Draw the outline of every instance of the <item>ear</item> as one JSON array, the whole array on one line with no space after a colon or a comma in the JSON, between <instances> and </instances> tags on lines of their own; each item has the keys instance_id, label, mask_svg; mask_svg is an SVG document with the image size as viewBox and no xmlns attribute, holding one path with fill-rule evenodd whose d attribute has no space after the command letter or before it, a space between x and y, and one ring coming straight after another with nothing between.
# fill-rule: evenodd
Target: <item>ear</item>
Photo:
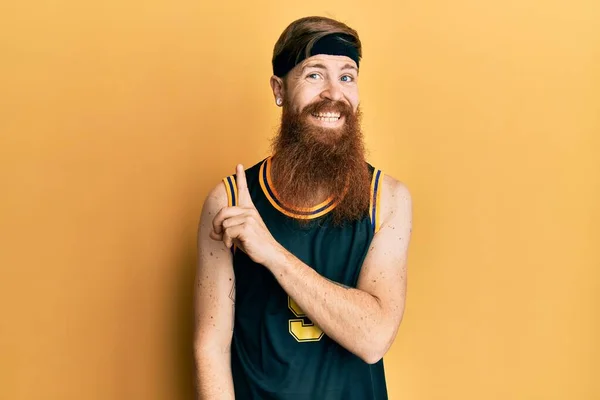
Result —
<instances>
[{"instance_id":1,"label":"ear","mask_svg":"<svg viewBox=\"0 0 600 400\"><path fill-rule=\"evenodd\" d=\"M278 77L274 75L270 78L270 83L276 103L276 104L280 105L279 106L283 104L283 100L285 97L284 84L283 80L279 77ZM278 99L280 99L281 103L282 104L278 104Z\"/></svg>"}]
</instances>

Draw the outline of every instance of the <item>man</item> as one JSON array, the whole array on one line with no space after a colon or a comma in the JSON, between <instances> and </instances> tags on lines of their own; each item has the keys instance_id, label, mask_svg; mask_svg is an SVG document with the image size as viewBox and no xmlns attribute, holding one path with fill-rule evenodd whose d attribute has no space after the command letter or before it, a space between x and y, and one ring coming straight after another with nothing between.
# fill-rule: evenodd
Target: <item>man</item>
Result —
<instances>
[{"instance_id":1,"label":"man","mask_svg":"<svg viewBox=\"0 0 600 400\"><path fill-rule=\"evenodd\" d=\"M295 21L283 32L274 49L271 83L276 105L283 107L280 132L273 143L273 155L246 170L239 164L235 173L214 188L205 201L199 226L195 346L199 398L204 399L387 399L387 393L382 358L393 341L403 315L406 286L406 261L411 229L411 199L406 186L366 163L359 121L358 74L362 45L356 32L344 24L327 18L311 17Z\"/></svg>"}]
</instances>

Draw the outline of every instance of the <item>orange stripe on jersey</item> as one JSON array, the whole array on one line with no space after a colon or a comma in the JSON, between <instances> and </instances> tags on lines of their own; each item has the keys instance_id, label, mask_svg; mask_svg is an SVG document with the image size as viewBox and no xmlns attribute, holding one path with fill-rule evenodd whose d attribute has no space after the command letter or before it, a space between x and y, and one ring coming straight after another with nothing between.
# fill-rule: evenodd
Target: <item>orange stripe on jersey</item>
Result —
<instances>
[{"instance_id":1,"label":"orange stripe on jersey","mask_svg":"<svg viewBox=\"0 0 600 400\"><path fill-rule=\"evenodd\" d=\"M370 195L369 212L369 216L370 218L373 231L375 230L374 226L374 222L375 222L373 217L374 213L373 214L374 206L374 189L376 177L376 174L377 170L373 171L373 172L370 190Z\"/></svg>"},{"instance_id":2,"label":"orange stripe on jersey","mask_svg":"<svg viewBox=\"0 0 600 400\"><path fill-rule=\"evenodd\" d=\"M223 181L227 195L228 201L228 205L229 207L232 206L233 202L232 195L229 178L231 177L226 177L222 179L224 180Z\"/></svg>"},{"instance_id":3,"label":"orange stripe on jersey","mask_svg":"<svg viewBox=\"0 0 600 400\"><path fill-rule=\"evenodd\" d=\"M376 211L375 226L375 233L377 233L381 227L381 223L380 212L381 208L380 201L382 189L382 185L384 176L384 173L380 171L381 172L379 177L378 178L379 181L377 185L378 187L376 195L376 202L375 207Z\"/></svg>"}]
</instances>

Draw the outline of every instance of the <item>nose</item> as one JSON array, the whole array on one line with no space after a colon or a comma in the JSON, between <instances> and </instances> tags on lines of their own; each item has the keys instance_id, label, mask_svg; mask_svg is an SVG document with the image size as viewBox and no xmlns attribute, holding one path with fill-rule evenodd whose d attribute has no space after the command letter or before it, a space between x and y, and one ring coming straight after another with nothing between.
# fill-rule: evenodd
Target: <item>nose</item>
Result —
<instances>
[{"instance_id":1,"label":"nose","mask_svg":"<svg viewBox=\"0 0 600 400\"><path fill-rule=\"evenodd\" d=\"M341 86L339 82L333 80L329 80L325 88L321 93L320 98L327 99L331 101L340 101L343 97L343 92Z\"/></svg>"}]
</instances>

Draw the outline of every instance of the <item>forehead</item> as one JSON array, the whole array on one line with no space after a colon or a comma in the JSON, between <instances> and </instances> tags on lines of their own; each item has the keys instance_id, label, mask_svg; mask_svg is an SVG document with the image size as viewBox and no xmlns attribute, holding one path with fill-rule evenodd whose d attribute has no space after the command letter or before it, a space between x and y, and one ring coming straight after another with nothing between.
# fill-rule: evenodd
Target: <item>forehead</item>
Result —
<instances>
[{"instance_id":1,"label":"forehead","mask_svg":"<svg viewBox=\"0 0 600 400\"><path fill-rule=\"evenodd\" d=\"M295 67L300 71L306 66L316 64L320 64L324 66L329 69L341 69L349 65L358 70L357 66L355 61L349 57L340 55L332 55L318 54L305 59Z\"/></svg>"}]
</instances>

